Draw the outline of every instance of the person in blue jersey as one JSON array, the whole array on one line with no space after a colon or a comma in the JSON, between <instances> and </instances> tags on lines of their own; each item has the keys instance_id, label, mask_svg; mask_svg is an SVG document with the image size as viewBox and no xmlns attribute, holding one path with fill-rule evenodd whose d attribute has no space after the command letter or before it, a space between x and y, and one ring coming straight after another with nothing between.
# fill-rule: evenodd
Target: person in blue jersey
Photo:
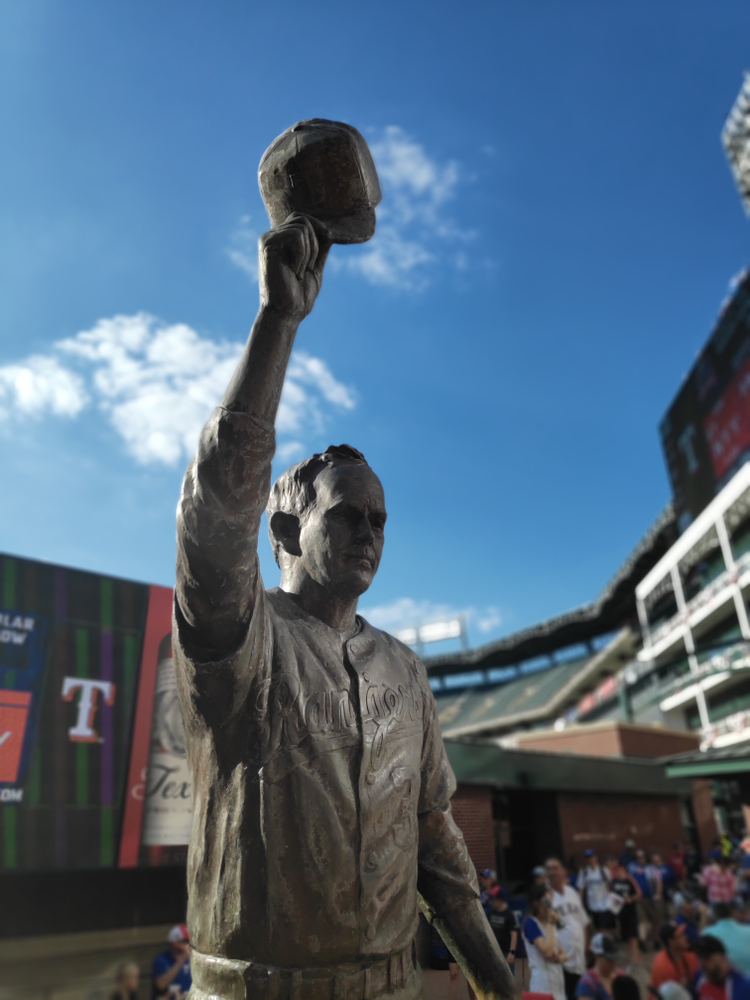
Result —
<instances>
[{"instance_id":1,"label":"person in blue jersey","mask_svg":"<svg viewBox=\"0 0 750 1000\"><path fill-rule=\"evenodd\" d=\"M613 994L613 981L621 973L616 964L618 953L617 943L611 935L599 932L591 940L590 949L594 959L594 965L583 974L576 988L575 997L590 1000L612 1000Z\"/></svg>"},{"instance_id":2,"label":"person in blue jersey","mask_svg":"<svg viewBox=\"0 0 750 1000\"><path fill-rule=\"evenodd\" d=\"M636 861L628 867L628 872L633 878L639 887L641 894L637 904L640 928L640 937L645 947L656 946L659 924L658 910L654 901L654 882L648 865L645 850L639 849L636 854Z\"/></svg>"},{"instance_id":3,"label":"person in blue jersey","mask_svg":"<svg viewBox=\"0 0 750 1000\"><path fill-rule=\"evenodd\" d=\"M155 957L152 967L153 1000L164 998L171 1000L179 1000L188 993L192 984L192 980L190 964L191 950L188 928L185 924L178 924L170 930L167 939L170 947Z\"/></svg>"},{"instance_id":4,"label":"person in blue jersey","mask_svg":"<svg viewBox=\"0 0 750 1000\"><path fill-rule=\"evenodd\" d=\"M673 903L675 907L675 924L683 928L686 939L691 949L695 944L705 925L706 919L704 909L691 893L684 891L676 893L673 898Z\"/></svg>"},{"instance_id":5,"label":"person in blue jersey","mask_svg":"<svg viewBox=\"0 0 750 1000\"><path fill-rule=\"evenodd\" d=\"M563 963L568 959L557 938L554 918L552 914L550 893L544 885L534 885L529 894L529 911L521 926L530 968L530 978L529 991L551 994L554 1000L566 1000Z\"/></svg>"}]
</instances>

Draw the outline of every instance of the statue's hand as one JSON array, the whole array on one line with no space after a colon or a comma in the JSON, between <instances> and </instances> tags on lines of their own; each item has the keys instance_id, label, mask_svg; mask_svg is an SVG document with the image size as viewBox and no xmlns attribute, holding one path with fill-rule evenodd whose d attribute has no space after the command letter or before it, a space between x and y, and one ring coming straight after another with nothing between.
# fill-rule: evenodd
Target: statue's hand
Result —
<instances>
[{"instance_id":1,"label":"statue's hand","mask_svg":"<svg viewBox=\"0 0 750 1000\"><path fill-rule=\"evenodd\" d=\"M325 236L322 227L316 221L300 213L293 213L282 225L262 235L259 242L261 305L300 320L310 313L321 286L323 267L331 245Z\"/></svg>"}]
</instances>

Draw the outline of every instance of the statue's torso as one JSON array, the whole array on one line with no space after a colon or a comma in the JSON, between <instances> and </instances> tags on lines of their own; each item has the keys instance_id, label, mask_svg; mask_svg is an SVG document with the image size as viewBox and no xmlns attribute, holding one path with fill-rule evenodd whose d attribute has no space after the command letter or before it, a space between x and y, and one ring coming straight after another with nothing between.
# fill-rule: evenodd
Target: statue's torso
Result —
<instances>
[{"instance_id":1,"label":"statue's torso","mask_svg":"<svg viewBox=\"0 0 750 1000\"><path fill-rule=\"evenodd\" d=\"M189 757L194 776L195 808L188 869L190 926L195 947L201 952L289 967L321 966L391 954L407 947L415 933L417 917L417 818L421 784L425 695L416 658L401 644L367 624L343 646L336 632L299 609L281 590L271 590L259 597L248 636L236 655L218 665L193 666L175 641Z\"/></svg>"}]
</instances>

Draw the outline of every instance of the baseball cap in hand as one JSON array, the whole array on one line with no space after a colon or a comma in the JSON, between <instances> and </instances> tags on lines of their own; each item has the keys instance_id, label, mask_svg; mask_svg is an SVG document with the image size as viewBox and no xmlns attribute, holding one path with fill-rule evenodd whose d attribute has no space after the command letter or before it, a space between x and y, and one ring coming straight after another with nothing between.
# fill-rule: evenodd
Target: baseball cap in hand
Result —
<instances>
[{"instance_id":1,"label":"baseball cap in hand","mask_svg":"<svg viewBox=\"0 0 750 1000\"><path fill-rule=\"evenodd\" d=\"M179 942L183 941L188 943L190 939L187 924L181 923L183 924L176 925L170 930L167 936L167 940L171 943Z\"/></svg>"},{"instance_id":2,"label":"baseball cap in hand","mask_svg":"<svg viewBox=\"0 0 750 1000\"><path fill-rule=\"evenodd\" d=\"M596 956L602 956L611 959L616 959L618 954L618 949L616 941L611 935L600 932L594 935L591 941L590 948L591 952Z\"/></svg>"}]
</instances>

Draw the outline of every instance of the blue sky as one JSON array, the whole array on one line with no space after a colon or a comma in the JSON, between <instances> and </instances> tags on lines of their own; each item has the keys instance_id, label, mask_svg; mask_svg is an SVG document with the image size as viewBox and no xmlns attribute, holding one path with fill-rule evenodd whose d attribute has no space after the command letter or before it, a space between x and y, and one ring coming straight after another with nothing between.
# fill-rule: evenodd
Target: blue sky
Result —
<instances>
[{"instance_id":1,"label":"blue sky","mask_svg":"<svg viewBox=\"0 0 750 1000\"><path fill-rule=\"evenodd\" d=\"M220 392L257 309L254 239L267 225L255 178L259 157L275 136L298 119L319 115L354 123L372 143L384 194L376 238L366 246L335 248L316 309L300 330L279 428L280 451L289 461L343 440L363 450L383 481L390 515L381 573L360 605L374 622L393 629L452 610L465 610L474 644L592 599L670 496L656 426L709 332L732 275L747 262L749 231L718 139L750 62L748 3L658 2L379 3L111 2L7 0L0 9L3 137L0 324L0 550L164 584L173 581L174 504L197 429ZM261 559L267 586L278 578L264 537Z\"/></svg>"}]
</instances>

